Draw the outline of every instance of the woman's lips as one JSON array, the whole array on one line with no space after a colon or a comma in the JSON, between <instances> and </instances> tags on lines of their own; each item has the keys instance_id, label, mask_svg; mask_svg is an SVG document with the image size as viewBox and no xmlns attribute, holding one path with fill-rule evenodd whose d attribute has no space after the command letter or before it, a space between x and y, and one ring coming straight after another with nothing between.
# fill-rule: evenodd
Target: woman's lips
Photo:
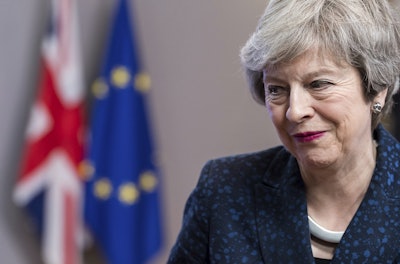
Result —
<instances>
[{"instance_id":1,"label":"woman's lips","mask_svg":"<svg viewBox=\"0 0 400 264\"><path fill-rule=\"evenodd\" d=\"M299 142L310 142L315 140L323 136L325 132L323 131L314 131L316 132L311 132L297 133L293 135L295 139Z\"/></svg>"}]
</instances>

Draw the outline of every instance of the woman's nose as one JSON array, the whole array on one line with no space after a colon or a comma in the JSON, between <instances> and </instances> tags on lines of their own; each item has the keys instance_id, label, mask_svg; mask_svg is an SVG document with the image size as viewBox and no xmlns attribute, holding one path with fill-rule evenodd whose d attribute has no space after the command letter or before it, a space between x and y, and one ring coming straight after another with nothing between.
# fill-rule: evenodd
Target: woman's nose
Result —
<instances>
[{"instance_id":1,"label":"woman's nose","mask_svg":"<svg viewBox=\"0 0 400 264\"><path fill-rule=\"evenodd\" d=\"M290 91L289 100L289 104L288 108L286 112L286 117L290 122L300 123L309 118L313 116L314 110L312 106L312 97L305 88L301 87L292 87Z\"/></svg>"}]
</instances>

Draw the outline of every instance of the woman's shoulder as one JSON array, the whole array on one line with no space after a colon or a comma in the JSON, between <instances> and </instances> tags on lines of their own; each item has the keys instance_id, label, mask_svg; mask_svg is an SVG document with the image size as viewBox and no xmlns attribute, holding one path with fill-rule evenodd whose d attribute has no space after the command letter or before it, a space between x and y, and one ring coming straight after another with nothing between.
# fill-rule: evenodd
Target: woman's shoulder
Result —
<instances>
[{"instance_id":1,"label":"woman's shoulder","mask_svg":"<svg viewBox=\"0 0 400 264\"><path fill-rule=\"evenodd\" d=\"M237 155L227 156L209 160L203 168L201 173L200 182L207 182L212 185L229 185L236 184L245 186L249 184L252 185L256 182L261 181L267 171L272 167L276 166L281 167L281 164L286 164L292 156L283 146L279 146L256 152L239 154Z\"/></svg>"},{"instance_id":2,"label":"woman's shoulder","mask_svg":"<svg viewBox=\"0 0 400 264\"><path fill-rule=\"evenodd\" d=\"M400 143L380 124L375 131L374 136L378 144L377 150L376 166L372 182L377 184L382 187L387 197L395 198L396 199L400 199Z\"/></svg>"},{"instance_id":3,"label":"woman's shoulder","mask_svg":"<svg viewBox=\"0 0 400 264\"><path fill-rule=\"evenodd\" d=\"M211 166L215 169L217 168L228 169L255 170L259 169L263 170L269 167L271 163L280 162L284 161L290 158L291 154L282 146L277 146L264 150L255 152L238 154L229 156L221 157L208 161L207 165Z\"/></svg>"}]
</instances>

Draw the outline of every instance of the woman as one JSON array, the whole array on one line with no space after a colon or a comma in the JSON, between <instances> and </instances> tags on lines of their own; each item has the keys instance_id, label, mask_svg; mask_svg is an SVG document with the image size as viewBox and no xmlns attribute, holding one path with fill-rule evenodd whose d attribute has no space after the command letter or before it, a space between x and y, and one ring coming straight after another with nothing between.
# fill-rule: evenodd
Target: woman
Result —
<instances>
[{"instance_id":1,"label":"woman","mask_svg":"<svg viewBox=\"0 0 400 264\"><path fill-rule=\"evenodd\" d=\"M386 0L271 0L256 30L240 53L254 98L265 105L283 145L269 150L210 161L204 168L199 181L186 205L182 229L170 256L169 263L315 263L400 263L400 144L378 123L390 111L393 94L397 93L400 68L400 31Z\"/></svg>"}]
</instances>

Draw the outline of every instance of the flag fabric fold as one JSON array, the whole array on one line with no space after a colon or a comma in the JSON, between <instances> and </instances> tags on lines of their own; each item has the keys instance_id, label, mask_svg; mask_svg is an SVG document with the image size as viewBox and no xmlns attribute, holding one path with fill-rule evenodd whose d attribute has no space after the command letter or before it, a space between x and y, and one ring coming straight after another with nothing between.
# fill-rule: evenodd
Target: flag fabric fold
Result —
<instances>
[{"instance_id":1,"label":"flag fabric fold","mask_svg":"<svg viewBox=\"0 0 400 264\"><path fill-rule=\"evenodd\" d=\"M92 110L92 114L88 155L88 161L92 169L85 185L85 220L88 228L104 253L109 263L114 264L121 264L128 263L132 264L145 263L160 249L162 243L161 220L159 200L160 192L160 178L154 159L154 152L152 138L146 108L146 93L150 86L150 79L148 75L142 72L136 43L131 25L128 2L124 0L118 0L110 33L108 45L100 75L93 85L92 90L94 96Z\"/></svg>"},{"instance_id":2,"label":"flag fabric fold","mask_svg":"<svg viewBox=\"0 0 400 264\"><path fill-rule=\"evenodd\" d=\"M17 179L14 191L14 201L21 206L26 206L34 221L38 226L41 233L43 262L54 264L74 264L81 263L82 229L82 183L78 173L78 168L84 157L83 147L85 134L84 113L84 87L81 62L76 4L75 0L52 0L49 27L42 41L41 50L41 62L40 79L37 96L34 101L30 114L26 135L26 142L22 158L21 173Z\"/></svg>"}]
</instances>

